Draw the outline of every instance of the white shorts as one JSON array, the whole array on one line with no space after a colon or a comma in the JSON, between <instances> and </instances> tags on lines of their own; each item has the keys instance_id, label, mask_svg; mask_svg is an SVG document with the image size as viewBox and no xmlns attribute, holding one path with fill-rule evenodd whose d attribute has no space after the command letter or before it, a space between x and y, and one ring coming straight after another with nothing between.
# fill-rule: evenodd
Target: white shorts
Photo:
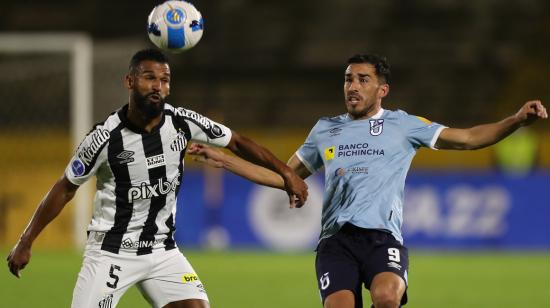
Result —
<instances>
[{"instance_id":1,"label":"white shorts","mask_svg":"<svg viewBox=\"0 0 550 308\"><path fill-rule=\"evenodd\" d=\"M87 249L84 254L84 261L73 293L72 308L114 308L122 296L131 286L136 285L140 291L153 307L162 307L171 302L189 299L200 299L209 301L203 285L191 265L178 249L174 249L167 251L163 249L153 250L152 254L140 255L115 254L98 249Z\"/></svg>"}]
</instances>

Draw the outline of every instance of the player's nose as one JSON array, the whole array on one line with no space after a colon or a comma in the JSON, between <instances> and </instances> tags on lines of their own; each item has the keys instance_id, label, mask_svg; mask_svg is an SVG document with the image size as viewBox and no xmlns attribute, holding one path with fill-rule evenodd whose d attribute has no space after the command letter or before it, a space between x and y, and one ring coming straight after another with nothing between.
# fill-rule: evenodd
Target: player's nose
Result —
<instances>
[{"instance_id":1,"label":"player's nose","mask_svg":"<svg viewBox=\"0 0 550 308\"><path fill-rule=\"evenodd\" d=\"M162 83L160 80L154 80L152 83L152 89L158 92L160 91Z\"/></svg>"}]
</instances>

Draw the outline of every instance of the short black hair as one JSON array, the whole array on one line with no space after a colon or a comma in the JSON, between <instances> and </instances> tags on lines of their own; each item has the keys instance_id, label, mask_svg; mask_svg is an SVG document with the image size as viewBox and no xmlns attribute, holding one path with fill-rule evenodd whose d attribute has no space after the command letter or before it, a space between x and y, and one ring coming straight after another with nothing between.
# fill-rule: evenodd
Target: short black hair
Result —
<instances>
[{"instance_id":1,"label":"short black hair","mask_svg":"<svg viewBox=\"0 0 550 308\"><path fill-rule=\"evenodd\" d=\"M164 54L160 51L156 49L144 49L135 53L132 57L130 61L129 68L130 71L135 71L133 70L137 69L141 62L148 60L149 60L161 63L168 63L168 60Z\"/></svg>"},{"instance_id":2,"label":"short black hair","mask_svg":"<svg viewBox=\"0 0 550 308\"><path fill-rule=\"evenodd\" d=\"M378 78L382 78L385 83L389 84L391 77L390 65L385 57L374 54L356 54L348 59L347 63L350 64L367 63L371 64L375 67L375 71Z\"/></svg>"}]
</instances>

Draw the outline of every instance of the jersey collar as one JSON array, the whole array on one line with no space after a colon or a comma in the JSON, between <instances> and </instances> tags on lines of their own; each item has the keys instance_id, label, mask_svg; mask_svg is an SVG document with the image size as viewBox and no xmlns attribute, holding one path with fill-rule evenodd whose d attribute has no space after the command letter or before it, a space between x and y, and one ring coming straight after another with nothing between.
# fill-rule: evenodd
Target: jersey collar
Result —
<instances>
[{"instance_id":1,"label":"jersey collar","mask_svg":"<svg viewBox=\"0 0 550 308\"><path fill-rule=\"evenodd\" d=\"M385 110L386 109L381 108L380 109L376 114L369 118L368 119L377 119L381 118ZM347 120L352 120L352 119L349 113L347 113L346 112L345 117ZM365 120L367 120L366 119L362 119Z\"/></svg>"},{"instance_id":2,"label":"jersey collar","mask_svg":"<svg viewBox=\"0 0 550 308\"><path fill-rule=\"evenodd\" d=\"M160 129L163 125L165 121L165 110L162 111L162 117L160 122L150 133L146 131L141 128L136 126L133 124L128 120L126 115L130 104L126 104L121 108L120 109L117 113L120 119L124 126L135 133L145 135L143 134L148 134L153 133Z\"/></svg>"},{"instance_id":3,"label":"jersey collar","mask_svg":"<svg viewBox=\"0 0 550 308\"><path fill-rule=\"evenodd\" d=\"M371 117L371 119L377 119L381 118L385 110L382 108L380 108L380 109L376 114Z\"/></svg>"}]
</instances>

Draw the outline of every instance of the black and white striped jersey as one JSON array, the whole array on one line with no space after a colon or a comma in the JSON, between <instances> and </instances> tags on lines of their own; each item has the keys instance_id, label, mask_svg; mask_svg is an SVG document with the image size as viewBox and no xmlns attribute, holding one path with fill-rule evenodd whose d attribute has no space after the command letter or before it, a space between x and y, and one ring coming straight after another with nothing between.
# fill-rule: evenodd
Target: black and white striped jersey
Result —
<instances>
[{"instance_id":1,"label":"black and white striped jersey","mask_svg":"<svg viewBox=\"0 0 550 308\"><path fill-rule=\"evenodd\" d=\"M176 200L182 177L184 166L183 158L189 141L194 141L222 147L227 145L231 138L231 129L195 112L165 104L163 117L158 127L149 134L135 126L126 119L128 105L113 113L102 123L96 125L80 144L66 169L65 174L69 181L79 186L96 174L97 185L91 222L87 229L95 238L95 242L101 249L114 253L128 253L147 254L158 248L169 250L176 247L173 237L176 208Z\"/></svg>"}]
</instances>

